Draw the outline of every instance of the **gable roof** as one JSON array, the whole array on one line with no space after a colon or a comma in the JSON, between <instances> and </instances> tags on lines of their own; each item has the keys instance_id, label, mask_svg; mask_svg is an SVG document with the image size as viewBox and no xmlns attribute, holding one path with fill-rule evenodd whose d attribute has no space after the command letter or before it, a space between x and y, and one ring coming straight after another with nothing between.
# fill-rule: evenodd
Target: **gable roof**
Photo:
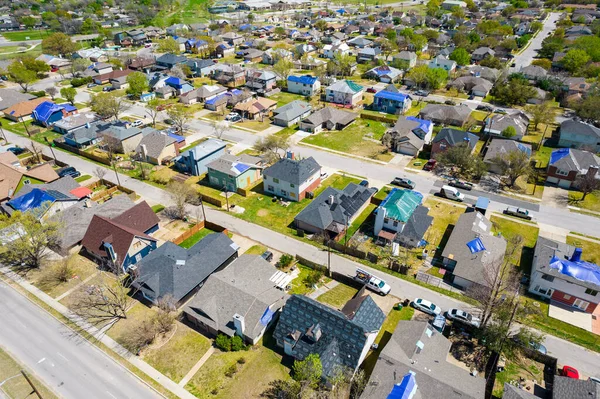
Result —
<instances>
[{"instance_id":1,"label":"gable roof","mask_svg":"<svg viewBox=\"0 0 600 399\"><path fill-rule=\"evenodd\" d=\"M28 193L12 199L7 202L8 205L16 211L24 212L31 211L37 214L38 218L45 209L41 209L48 203L54 203L57 198L46 191L35 188Z\"/></svg>"},{"instance_id":2,"label":"gable roof","mask_svg":"<svg viewBox=\"0 0 600 399\"><path fill-rule=\"evenodd\" d=\"M31 100L36 98L35 96L29 93L22 93L16 90L10 89L0 88L0 110L3 110L16 104L26 101Z\"/></svg>"},{"instance_id":3,"label":"gable roof","mask_svg":"<svg viewBox=\"0 0 600 399\"><path fill-rule=\"evenodd\" d=\"M572 119L569 119L562 122L560 126L560 131L568 131L574 133L578 135L588 136L600 138L600 129L588 123L583 122Z\"/></svg>"},{"instance_id":4,"label":"gable roof","mask_svg":"<svg viewBox=\"0 0 600 399\"><path fill-rule=\"evenodd\" d=\"M393 188L379 206L380 208L384 208L386 211L386 217L403 222L407 222L410 218L415 210L421 203L423 198L421 194L415 191L403 189Z\"/></svg>"},{"instance_id":5,"label":"gable roof","mask_svg":"<svg viewBox=\"0 0 600 399\"><path fill-rule=\"evenodd\" d=\"M230 176L236 177L246 172L247 170L261 168L260 164L262 163L262 158L251 156L247 154L234 155L232 154L225 154L206 165L209 170L215 170Z\"/></svg>"},{"instance_id":6,"label":"gable roof","mask_svg":"<svg viewBox=\"0 0 600 399\"><path fill-rule=\"evenodd\" d=\"M497 138L492 140L488 148L485 156L483 161L490 161L499 156L502 156L511 152L516 151L520 151L526 153L530 158L532 151L532 149L530 144L521 143L514 140Z\"/></svg>"},{"instance_id":7,"label":"gable roof","mask_svg":"<svg viewBox=\"0 0 600 399\"><path fill-rule=\"evenodd\" d=\"M298 187L316 173L321 170L321 166L316 161L313 157L298 160L286 158L282 158L274 164L270 166L263 171L263 175L278 179L298 186Z\"/></svg>"},{"instance_id":8,"label":"gable roof","mask_svg":"<svg viewBox=\"0 0 600 399\"><path fill-rule=\"evenodd\" d=\"M301 76L289 75L287 79L288 81L303 84L311 85L311 86L316 82L318 81L318 78L310 75L299 75Z\"/></svg>"},{"instance_id":9,"label":"gable roof","mask_svg":"<svg viewBox=\"0 0 600 399\"><path fill-rule=\"evenodd\" d=\"M111 220L116 223L141 232L145 232L155 226L159 223L159 218L145 200L143 201L125 211Z\"/></svg>"},{"instance_id":10,"label":"gable roof","mask_svg":"<svg viewBox=\"0 0 600 399\"><path fill-rule=\"evenodd\" d=\"M436 143L445 140L452 146L465 143L466 142L472 149L475 148L476 144L479 139L479 137L472 133L464 131L458 129L448 128L442 128L433 140L432 142Z\"/></svg>"},{"instance_id":11,"label":"gable roof","mask_svg":"<svg viewBox=\"0 0 600 399\"><path fill-rule=\"evenodd\" d=\"M352 81L348 80L339 80L327 87L327 90L339 92L355 94L361 92L364 88L360 85Z\"/></svg>"},{"instance_id":12,"label":"gable roof","mask_svg":"<svg viewBox=\"0 0 600 399\"><path fill-rule=\"evenodd\" d=\"M410 95L404 93L387 91L388 90L381 90L375 94L374 98L379 98L391 100L403 103L408 99L411 99Z\"/></svg>"},{"instance_id":13,"label":"gable roof","mask_svg":"<svg viewBox=\"0 0 600 399\"><path fill-rule=\"evenodd\" d=\"M45 123L54 113L63 111L68 112L72 112L78 109L69 104L55 104L54 102L46 100L36 106L32 112L32 115L35 120Z\"/></svg>"},{"instance_id":14,"label":"gable roof","mask_svg":"<svg viewBox=\"0 0 600 399\"><path fill-rule=\"evenodd\" d=\"M576 171L580 174L586 174L591 166L592 167L600 168L600 157L599 157L592 153L584 150L563 148L561 149L554 150L551 155L549 165L554 166L563 171Z\"/></svg>"},{"instance_id":15,"label":"gable roof","mask_svg":"<svg viewBox=\"0 0 600 399\"><path fill-rule=\"evenodd\" d=\"M345 126L353 121L357 118L357 114L352 112L328 106L327 106L314 112L309 116L302 121L302 123L310 124L314 126L319 126L326 122L330 122L334 124L340 124Z\"/></svg>"},{"instance_id":16,"label":"gable roof","mask_svg":"<svg viewBox=\"0 0 600 399\"><path fill-rule=\"evenodd\" d=\"M16 118L23 117L31 115L36 107L47 100L43 97L39 97L41 98L36 98L29 100L24 101L14 104L3 111L5 115L9 115Z\"/></svg>"},{"instance_id":17,"label":"gable roof","mask_svg":"<svg viewBox=\"0 0 600 399\"><path fill-rule=\"evenodd\" d=\"M153 131L144 136L136 148L136 153L141 154L142 152L142 146L145 146L146 154L150 157L157 159L165 148L175 143L176 139L162 132L158 131Z\"/></svg>"},{"instance_id":18,"label":"gable roof","mask_svg":"<svg viewBox=\"0 0 600 399\"><path fill-rule=\"evenodd\" d=\"M274 110L273 113L277 119L281 119L285 121L290 121L295 119L310 111L313 107L308 103L301 100L295 100L287 104Z\"/></svg>"}]
</instances>

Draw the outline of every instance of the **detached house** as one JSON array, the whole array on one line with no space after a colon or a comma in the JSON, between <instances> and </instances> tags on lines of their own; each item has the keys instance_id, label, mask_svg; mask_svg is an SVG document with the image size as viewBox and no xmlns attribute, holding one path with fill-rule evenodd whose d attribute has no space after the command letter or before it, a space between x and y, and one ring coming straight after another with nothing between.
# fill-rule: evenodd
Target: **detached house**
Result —
<instances>
[{"instance_id":1,"label":"detached house","mask_svg":"<svg viewBox=\"0 0 600 399\"><path fill-rule=\"evenodd\" d=\"M330 59L334 59L338 54L342 55L346 55L350 52L350 48L348 44L344 42L341 43L333 45L325 45L323 48L323 54L326 58Z\"/></svg>"},{"instance_id":2,"label":"detached house","mask_svg":"<svg viewBox=\"0 0 600 399\"><path fill-rule=\"evenodd\" d=\"M406 117L400 116L393 128L389 131L392 137L391 144L391 150L398 153L412 156L416 156L423 148L424 144L428 144L431 140L433 129L433 124L431 121L419 119L415 117Z\"/></svg>"},{"instance_id":3,"label":"detached house","mask_svg":"<svg viewBox=\"0 0 600 399\"><path fill-rule=\"evenodd\" d=\"M428 67L431 68L441 68L450 73L454 71L455 70L457 65L455 61L451 60L450 61L447 57L440 55L438 55L438 56L434 58L429 62Z\"/></svg>"},{"instance_id":4,"label":"detached house","mask_svg":"<svg viewBox=\"0 0 600 399\"><path fill-rule=\"evenodd\" d=\"M266 93L272 91L276 86L276 76L273 72L266 70L246 70L246 82L245 84L249 89L259 93Z\"/></svg>"},{"instance_id":5,"label":"detached house","mask_svg":"<svg viewBox=\"0 0 600 399\"><path fill-rule=\"evenodd\" d=\"M311 157L299 160L288 158L284 158L263 170L264 188L265 192L274 196L283 198L293 201L300 201L304 199L307 192L312 192L321 184L321 166Z\"/></svg>"},{"instance_id":6,"label":"detached house","mask_svg":"<svg viewBox=\"0 0 600 399\"><path fill-rule=\"evenodd\" d=\"M255 186L261 180L263 167L261 158L256 157L245 154L238 155L224 154L219 158L207 164L209 183L219 189L225 189L228 191L235 192L239 189L244 189Z\"/></svg>"},{"instance_id":7,"label":"detached house","mask_svg":"<svg viewBox=\"0 0 600 399\"><path fill-rule=\"evenodd\" d=\"M302 95L311 97L319 93L321 89L321 84L318 78L310 75L301 75L299 76L291 75L287 77L287 86L288 92Z\"/></svg>"},{"instance_id":8,"label":"detached house","mask_svg":"<svg viewBox=\"0 0 600 399\"><path fill-rule=\"evenodd\" d=\"M307 117L311 114L312 110L312 106L306 102L301 100L295 100L287 104L274 110L273 124L284 127L288 127L297 123L301 120Z\"/></svg>"},{"instance_id":9,"label":"detached house","mask_svg":"<svg viewBox=\"0 0 600 399\"><path fill-rule=\"evenodd\" d=\"M184 56L168 53L161 56L156 59L156 66L160 69L172 69L174 66L186 63L188 59Z\"/></svg>"},{"instance_id":10,"label":"detached house","mask_svg":"<svg viewBox=\"0 0 600 399\"><path fill-rule=\"evenodd\" d=\"M488 171L492 173L502 174L501 168L496 164L495 159L498 158L503 158L515 151L520 151L527 155L528 160L533 152L530 144L526 144L511 140L500 138L494 138L485 151L484 161L488 166Z\"/></svg>"},{"instance_id":11,"label":"detached house","mask_svg":"<svg viewBox=\"0 0 600 399\"><path fill-rule=\"evenodd\" d=\"M472 152L473 152L479 139L475 134L460 130L451 128L442 128L432 141L432 146L431 155L433 156L438 153L446 151L448 148L460 145L466 145L470 147Z\"/></svg>"},{"instance_id":12,"label":"detached house","mask_svg":"<svg viewBox=\"0 0 600 399\"><path fill-rule=\"evenodd\" d=\"M342 105L352 107L356 106L362 102L364 90L363 86L349 80L340 80L327 87L325 95L325 101Z\"/></svg>"},{"instance_id":13,"label":"detached house","mask_svg":"<svg viewBox=\"0 0 600 399\"><path fill-rule=\"evenodd\" d=\"M67 103L63 104L56 104L50 101L44 101L35 107L31 114L33 120L43 126L48 127L64 118L75 114L78 112L77 108Z\"/></svg>"},{"instance_id":14,"label":"detached house","mask_svg":"<svg viewBox=\"0 0 600 399\"><path fill-rule=\"evenodd\" d=\"M207 164L225 154L226 143L220 140L214 139L209 139L186 151L174 159L176 169L184 173L188 173L195 176L203 176L207 171Z\"/></svg>"},{"instance_id":15,"label":"detached house","mask_svg":"<svg viewBox=\"0 0 600 399\"><path fill-rule=\"evenodd\" d=\"M402 76L402 71L398 69L386 65L382 66L376 67L366 72L366 76L368 77L384 83L393 83L400 80Z\"/></svg>"},{"instance_id":16,"label":"detached house","mask_svg":"<svg viewBox=\"0 0 600 399\"><path fill-rule=\"evenodd\" d=\"M265 117L270 117L273 110L277 107L277 102L264 97L260 97L258 98L243 102L239 102L232 108L236 111L244 118L253 120L261 118L261 120Z\"/></svg>"},{"instance_id":17,"label":"detached house","mask_svg":"<svg viewBox=\"0 0 600 399\"><path fill-rule=\"evenodd\" d=\"M591 152L575 149L564 148L555 150L551 153L547 174L547 182L558 185L559 187L567 189L573 188L577 188L577 179L585 175L589 174L600 180L600 175L598 172L600 168L600 158Z\"/></svg>"},{"instance_id":18,"label":"detached house","mask_svg":"<svg viewBox=\"0 0 600 399\"><path fill-rule=\"evenodd\" d=\"M136 148L135 147L136 156L143 161L157 165L162 165L165 161L170 161L178 155L177 138L173 135L169 135L163 132L153 131L144 135Z\"/></svg>"},{"instance_id":19,"label":"detached house","mask_svg":"<svg viewBox=\"0 0 600 399\"><path fill-rule=\"evenodd\" d=\"M412 68L416 66L417 56L415 52L401 51L400 53L393 56L392 64L402 69L407 70Z\"/></svg>"},{"instance_id":20,"label":"detached house","mask_svg":"<svg viewBox=\"0 0 600 399\"><path fill-rule=\"evenodd\" d=\"M483 130L486 133L492 135L500 136L501 134L507 127L512 126L516 130L516 135L510 138L514 140L520 140L527 132L530 121L529 117L521 111L515 111L509 114L496 114L491 117L485 118Z\"/></svg>"},{"instance_id":21,"label":"detached house","mask_svg":"<svg viewBox=\"0 0 600 399\"><path fill-rule=\"evenodd\" d=\"M494 57L496 52L492 49L488 47L479 47L474 51L472 52L471 57L472 61L475 62L481 61L486 58L489 57Z\"/></svg>"},{"instance_id":22,"label":"detached house","mask_svg":"<svg viewBox=\"0 0 600 399\"><path fill-rule=\"evenodd\" d=\"M570 119L562 122L558 131L559 139L558 145L561 147L576 148L584 150L589 150L595 152L600 152L600 129L590 124L580 121Z\"/></svg>"},{"instance_id":23,"label":"detached house","mask_svg":"<svg viewBox=\"0 0 600 399\"><path fill-rule=\"evenodd\" d=\"M391 114L402 114L411 108L412 102L410 95L395 91L381 90L375 94L372 106L374 110Z\"/></svg>"},{"instance_id":24,"label":"detached house","mask_svg":"<svg viewBox=\"0 0 600 399\"><path fill-rule=\"evenodd\" d=\"M245 70L240 65L234 64L217 64L213 72L213 78L223 86L231 88L244 85L246 83L246 79Z\"/></svg>"},{"instance_id":25,"label":"detached house","mask_svg":"<svg viewBox=\"0 0 600 399\"><path fill-rule=\"evenodd\" d=\"M468 120L472 111L468 106L463 104L454 106L435 104L429 104L421 110L419 116L423 119L428 119L435 123L462 127Z\"/></svg>"},{"instance_id":26,"label":"detached house","mask_svg":"<svg viewBox=\"0 0 600 399\"><path fill-rule=\"evenodd\" d=\"M325 107L314 112L308 117L299 123L299 129L311 133L318 133L324 129L331 130L341 130L356 120L357 114L331 107Z\"/></svg>"}]
</instances>

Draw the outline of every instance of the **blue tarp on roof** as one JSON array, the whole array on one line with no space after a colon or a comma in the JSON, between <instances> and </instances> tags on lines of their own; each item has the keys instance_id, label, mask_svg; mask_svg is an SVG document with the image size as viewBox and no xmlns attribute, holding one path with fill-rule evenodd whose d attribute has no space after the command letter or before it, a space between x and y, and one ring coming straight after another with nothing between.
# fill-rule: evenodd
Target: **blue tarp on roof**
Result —
<instances>
[{"instance_id":1,"label":"blue tarp on roof","mask_svg":"<svg viewBox=\"0 0 600 399\"><path fill-rule=\"evenodd\" d=\"M476 238L466 243L467 246L472 254L474 254L485 250L486 249L483 243L479 237Z\"/></svg>"},{"instance_id":2,"label":"blue tarp on roof","mask_svg":"<svg viewBox=\"0 0 600 399\"><path fill-rule=\"evenodd\" d=\"M421 119L411 116L405 118L408 120L420 123L420 124L419 128L425 132L429 132L432 126L432 122L428 120L425 120Z\"/></svg>"},{"instance_id":3,"label":"blue tarp on roof","mask_svg":"<svg viewBox=\"0 0 600 399\"><path fill-rule=\"evenodd\" d=\"M8 205L9 205L14 209L23 212L31 210L40 207L43 203L48 202L54 202L55 198L53 197L45 191L36 188L26 194L8 201Z\"/></svg>"},{"instance_id":4,"label":"blue tarp on roof","mask_svg":"<svg viewBox=\"0 0 600 399\"><path fill-rule=\"evenodd\" d=\"M177 77L170 76L170 77L166 79L165 83L170 86L179 87L181 87L185 82L185 81Z\"/></svg>"},{"instance_id":5,"label":"blue tarp on roof","mask_svg":"<svg viewBox=\"0 0 600 399\"><path fill-rule=\"evenodd\" d=\"M168 136L176 140L177 143L183 142L185 139L185 137L172 133L168 133Z\"/></svg>"},{"instance_id":6,"label":"blue tarp on roof","mask_svg":"<svg viewBox=\"0 0 600 399\"><path fill-rule=\"evenodd\" d=\"M406 94L402 93L398 93L382 90L375 94L374 98L379 98L391 100L401 102L405 102L406 100L409 96Z\"/></svg>"},{"instance_id":7,"label":"blue tarp on roof","mask_svg":"<svg viewBox=\"0 0 600 399\"><path fill-rule=\"evenodd\" d=\"M267 307L265 311L260 320L260 322L263 326L267 326L272 319L275 312L269 308Z\"/></svg>"},{"instance_id":8,"label":"blue tarp on roof","mask_svg":"<svg viewBox=\"0 0 600 399\"><path fill-rule=\"evenodd\" d=\"M225 93L223 94L221 94L211 99L205 101L205 104L212 105L212 104L216 104L220 99L225 97L227 94Z\"/></svg>"},{"instance_id":9,"label":"blue tarp on roof","mask_svg":"<svg viewBox=\"0 0 600 399\"><path fill-rule=\"evenodd\" d=\"M569 155L571 149L565 148L562 149L558 149L552 152L550 158L550 164L553 164L559 160Z\"/></svg>"},{"instance_id":10,"label":"blue tarp on roof","mask_svg":"<svg viewBox=\"0 0 600 399\"><path fill-rule=\"evenodd\" d=\"M253 28L253 26L249 24L244 24L240 26L239 29L240 30L245 31L243 30L248 30Z\"/></svg>"},{"instance_id":11,"label":"blue tarp on roof","mask_svg":"<svg viewBox=\"0 0 600 399\"><path fill-rule=\"evenodd\" d=\"M409 399L413 397L417 389L417 384L415 378L414 372L410 372L405 375L400 383L394 385L393 389L387 397L387 399Z\"/></svg>"},{"instance_id":12,"label":"blue tarp on roof","mask_svg":"<svg viewBox=\"0 0 600 399\"><path fill-rule=\"evenodd\" d=\"M240 174L241 174L251 168L250 167L250 166L246 164L240 163L235 163L234 165L233 163L233 168Z\"/></svg>"},{"instance_id":13,"label":"blue tarp on roof","mask_svg":"<svg viewBox=\"0 0 600 399\"><path fill-rule=\"evenodd\" d=\"M77 111L77 108L74 106L70 104L61 104L60 106L67 112L72 112Z\"/></svg>"},{"instance_id":14,"label":"blue tarp on roof","mask_svg":"<svg viewBox=\"0 0 600 399\"><path fill-rule=\"evenodd\" d=\"M520 151L527 154L529 156L531 156L531 149L521 143L517 143L517 146Z\"/></svg>"},{"instance_id":15,"label":"blue tarp on roof","mask_svg":"<svg viewBox=\"0 0 600 399\"><path fill-rule=\"evenodd\" d=\"M600 286L600 266L589 262L581 261L579 258L581 253L581 249L577 248L571 260L561 259L555 256L550 260L550 268L557 269L560 273L582 281L595 284Z\"/></svg>"},{"instance_id":16,"label":"blue tarp on roof","mask_svg":"<svg viewBox=\"0 0 600 399\"><path fill-rule=\"evenodd\" d=\"M346 13L346 10L342 8L335 11L338 12L336 13L342 14Z\"/></svg>"},{"instance_id":17,"label":"blue tarp on roof","mask_svg":"<svg viewBox=\"0 0 600 399\"><path fill-rule=\"evenodd\" d=\"M290 75L292 76L288 76L288 81L294 82L296 83L313 85L318 79L317 77L314 77L310 75L306 75L298 76Z\"/></svg>"},{"instance_id":18,"label":"blue tarp on roof","mask_svg":"<svg viewBox=\"0 0 600 399\"><path fill-rule=\"evenodd\" d=\"M34 119L41 122L45 122L49 119L51 115L65 108L53 102L49 101L45 101L41 103L34 109L33 114Z\"/></svg>"}]
</instances>

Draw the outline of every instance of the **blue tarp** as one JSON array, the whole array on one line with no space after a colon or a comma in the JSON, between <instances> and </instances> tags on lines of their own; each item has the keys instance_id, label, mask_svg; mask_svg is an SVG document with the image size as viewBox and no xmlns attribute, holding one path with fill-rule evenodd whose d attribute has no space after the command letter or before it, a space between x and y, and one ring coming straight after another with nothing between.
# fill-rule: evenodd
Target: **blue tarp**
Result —
<instances>
[{"instance_id":1,"label":"blue tarp","mask_svg":"<svg viewBox=\"0 0 600 399\"><path fill-rule=\"evenodd\" d=\"M275 312L269 308L267 307L265 311L260 320L260 322L263 326L267 326L272 319Z\"/></svg>"},{"instance_id":2,"label":"blue tarp","mask_svg":"<svg viewBox=\"0 0 600 399\"><path fill-rule=\"evenodd\" d=\"M57 112L63 109L61 106L50 101L46 101L41 103L34 109L33 114L34 119L41 122L45 123L50 117L54 112Z\"/></svg>"},{"instance_id":3,"label":"blue tarp","mask_svg":"<svg viewBox=\"0 0 600 399\"><path fill-rule=\"evenodd\" d=\"M185 139L185 137L172 133L168 133L168 136L176 140L177 143L183 142Z\"/></svg>"},{"instance_id":4,"label":"blue tarp","mask_svg":"<svg viewBox=\"0 0 600 399\"><path fill-rule=\"evenodd\" d=\"M288 76L288 81L303 84L313 85L318 79L317 77L314 77L310 75L306 75L298 76L290 75L292 76Z\"/></svg>"},{"instance_id":5,"label":"blue tarp","mask_svg":"<svg viewBox=\"0 0 600 399\"><path fill-rule=\"evenodd\" d=\"M485 250L486 249L483 243L479 237L476 238L466 243L467 246L472 254L474 254Z\"/></svg>"},{"instance_id":6,"label":"blue tarp","mask_svg":"<svg viewBox=\"0 0 600 399\"><path fill-rule=\"evenodd\" d=\"M550 158L550 164L553 164L564 157L569 155L571 149L565 148L562 149L558 149L552 152Z\"/></svg>"},{"instance_id":7,"label":"blue tarp","mask_svg":"<svg viewBox=\"0 0 600 399\"><path fill-rule=\"evenodd\" d=\"M404 103L409 96L406 94L402 93L398 93L382 90L375 94L374 98L380 98L387 99Z\"/></svg>"},{"instance_id":8,"label":"blue tarp","mask_svg":"<svg viewBox=\"0 0 600 399\"><path fill-rule=\"evenodd\" d=\"M394 385L393 389L387 397L387 399L409 399L413 397L416 392L417 388L417 384L415 378L414 372L410 372L405 375L400 383Z\"/></svg>"},{"instance_id":9,"label":"blue tarp","mask_svg":"<svg viewBox=\"0 0 600 399\"><path fill-rule=\"evenodd\" d=\"M475 208L483 209L487 209L489 205L490 200L486 197L478 197L477 201L475 205Z\"/></svg>"},{"instance_id":10,"label":"blue tarp","mask_svg":"<svg viewBox=\"0 0 600 399\"><path fill-rule=\"evenodd\" d=\"M581 250L579 249L570 260L562 259L555 256L550 260L550 268L558 270L562 274L569 276L581 281L595 284L600 286L600 266L592 263L579 260Z\"/></svg>"},{"instance_id":11,"label":"blue tarp","mask_svg":"<svg viewBox=\"0 0 600 399\"><path fill-rule=\"evenodd\" d=\"M165 83L170 86L179 87L181 87L185 82L185 81L177 77L170 76L170 77L166 79Z\"/></svg>"},{"instance_id":12,"label":"blue tarp","mask_svg":"<svg viewBox=\"0 0 600 399\"><path fill-rule=\"evenodd\" d=\"M429 132L432 126L432 122L428 120L425 120L421 119L411 116L405 118L408 120L420 123L420 124L419 128L425 132Z\"/></svg>"},{"instance_id":13,"label":"blue tarp","mask_svg":"<svg viewBox=\"0 0 600 399\"><path fill-rule=\"evenodd\" d=\"M528 155L529 156L531 156L531 149L524 145L525 144L517 143L517 146L520 151Z\"/></svg>"},{"instance_id":14,"label":"blue tarp","mask_svg":"<svg viewBox=\"0 0 600 399\"><path fill-rule=\"evenodd\" d=\"M25 212L39 207L46 202L54 202L55 198L53 197L45 191L36 188L26 194L8 201L8 205L17 211Z\"/></svg>"}]
</instances>

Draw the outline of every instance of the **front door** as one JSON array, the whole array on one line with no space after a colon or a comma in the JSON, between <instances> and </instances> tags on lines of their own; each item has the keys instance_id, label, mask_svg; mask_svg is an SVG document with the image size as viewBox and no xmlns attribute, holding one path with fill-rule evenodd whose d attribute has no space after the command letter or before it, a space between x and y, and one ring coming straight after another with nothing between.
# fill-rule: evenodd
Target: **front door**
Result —
<instances>
[{"instance_id":1,"label":"front door","mask_svg":"<svg viewBox=\"0 0 600 399\"><path fill-rule=\"evenodd\" d=\"M583 311L585 311L587 308L589 304L589 302L577 298L573 304L573 306Z\"/></svg>"}]
</instances>

